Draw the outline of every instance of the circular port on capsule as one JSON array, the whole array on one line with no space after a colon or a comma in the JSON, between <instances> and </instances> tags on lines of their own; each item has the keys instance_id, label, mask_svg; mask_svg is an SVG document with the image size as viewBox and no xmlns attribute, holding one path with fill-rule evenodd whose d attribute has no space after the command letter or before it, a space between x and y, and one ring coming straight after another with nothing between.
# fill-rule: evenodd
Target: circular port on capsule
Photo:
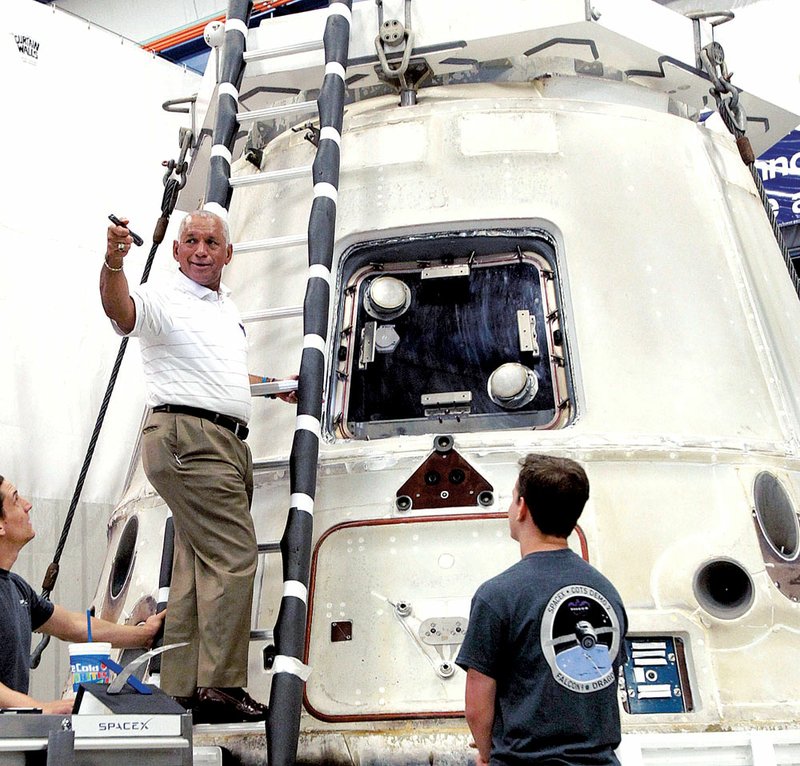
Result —
<instances>
[{"instance_id":1,"label":"circular port on capsule","mask_svg":"<svg viewBox=\"0 0 800 766\"><path fill-rule=\"evenodd\" d=\"M701 607L714 617L732 620L744 615L752 606L754 599L754 587L751 577L741 564L731 559L721 558L704 563L696 572L693 584L694 593Z\"/></svg>"},{"instance_id":2,"label":"circular port on capsule","mask_svg":"<svg viewBox=\"0 0 800 766\"><path fill-rule=\"evenodd\" d=\"M395 501L395 505L398 512L406 512L411 509L412 505L412 498L406 495L402 495L397 497Z\"/></svg>"},{"instance_id":3,"label":"circular port on capsule","mask_svg":"<svg viewBox=\"0 0 800 766\"><path fill-rule=\"evenodd\" d=\"M425 484L429 486L434 486L440 482L441 476L438 471L431 470L425 473L424 478Z\"/></svg>"},{"instance_id":4,"label":"circular port on capsule","mask_svg":"<svg viewBox=\"0 0 800 766\"><path fill-rule=\"evenodd\" d=\"M455 468L450 471L448 476L450 483L458 485L462 483L465 479L465 472L459 468Z\"/></svg>"},{"instance_id":5,"label":"circular port on capsule","mask_svg":"<svg viewBox=\"0 0 800 766\"><path fill-rule=\"evenodd\" d=\"M435 437L434 442L434 449L438 452L442 454L450 452L453 448L454 444L454 437L450 435L440 435Z\"/></svg>"},{"instance_id":6,"label":"circular port on capsule","mask_svg":"<svg viewBox=\"0 0 800 766\"><path fill-rule=\"evenodd\" d=\"M760 531L774 552L785 561L792 561L797 558L800 545L800 527L797 514L785 489L775 476L767 472L762 472L756 477L754 488L755 513Z\"/></svg>"},{"instance_id":7,"label":"circular port on capsule","mask_svg":"<svg viewBox=\"0 0 800 766\"><path fill-rule=\"evenodd\" d=\"M477 500L479 505L483 507L488 507L494 505L494 495L492 491L483 491L478 494Z\"/></svg>"},{"instance_id":8,"label":"circular port on capsule","mask_svg":"<svg viewBox=\"0 0 800 766\"><path fill-rule=\"evenodd\" d=\"M538 380L534 371L519 363L507 363L498 367L491 373L487 385L488 394L492 401L505 409L518 409L530 403L538 392Z\"/></svg>"},{"instance_id":9,"label":"circular port on capsule","mask_svg":"<svg viewBox=\"0 0 800 766\"><path fill-rule=\"evenodd\" d=\"M409 308L411 301L411 293L409 287L399 279L389 276L380 276L373 280L366 289L364 296L364 308L369 315L380 320L390 320L399 317Z\"/></svg>"},{"instance_id":10,"label":"circular port on capsule","mask_svg":"<svg viewBox=\"0 0 800 766\"><path fill-rule=\"evenodd\" d=\"M110 582L110 594L113 600L118 598L123 591L129 579L135 559L139 524L137 516L132 516L126 524L121 535L113 561Z\"/></svg>"}]
</instances>

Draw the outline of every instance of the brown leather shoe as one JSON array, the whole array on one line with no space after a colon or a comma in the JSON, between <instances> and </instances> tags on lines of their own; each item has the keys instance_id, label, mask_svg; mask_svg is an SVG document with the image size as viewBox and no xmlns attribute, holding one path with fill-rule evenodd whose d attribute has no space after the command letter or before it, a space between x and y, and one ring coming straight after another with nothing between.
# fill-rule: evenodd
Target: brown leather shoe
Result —
<instances>
[{"instance_id":1,"label":"brown leather shoe","mask_svg":"<svg viewBox=\"0 0 800 766\"><path fill-rule=\"evenodd\" d=\"M267 714L267 706L257 702L242 688L224 688L202 687L197 689L197 701L193 708L193 724L214 724L265 721Z\"/></svg>"}]
</instances>

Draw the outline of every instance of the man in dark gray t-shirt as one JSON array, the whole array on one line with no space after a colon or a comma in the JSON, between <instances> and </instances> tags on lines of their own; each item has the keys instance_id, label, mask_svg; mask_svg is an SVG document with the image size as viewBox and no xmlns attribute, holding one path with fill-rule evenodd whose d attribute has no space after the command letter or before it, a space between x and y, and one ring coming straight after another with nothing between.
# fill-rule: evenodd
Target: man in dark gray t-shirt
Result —
<instances>
[{"instance_id":1,"label":"man in dark gray t-shirt","mask_svg":"<svg viewBox=\"0 0 800 766\"><path fill-rule=\"evenodd\" d=\"M23 578L5 569L0 568L0 638L0 645L4 646L4 651L0 652L0 683L9 688L27 694L29 686L30 664L29 658L32 640L32 631L36 630L49 620L54 610L54 605L49 601L39 596Z\"/></svg>"},{"instance_id":2,"label":"man in dark gray t-shirt","mask_svg":"<svg viewBox=\"0 0 800 766\"><path fill-rule=\"evenodd\" d=\"M10 571L17 559L20 551L35 535L30 519L31 503L22 496L11 482L0 475L0 648L0 708L21 707L38 708L48 714L65 714L71 712L73 700L38 701L29 695L29 658L32 640L32 631L37 630L62 639L75 642L87 642L88 627L85 615L70 611L39 596L24 579ZM149 647L162 625L164 612L151 616L141 625L122 625L91 617L92 634L95 640L109 642L118 647Z\"/></svg>"},{"instance_id":3,"label":"man in dark gray t-shirt","mask_svg":"<svg viewBox=\"0 0 800 766\"><path fill-rule=\"evenodd\" d=\"M617 684L619 666L624 657L624 636L627 630L627 615L614 585L567 546L567 539L573 530L589 496L589 480L581 466L572 460L530 454L524 459L508 513L511 537L519 542L522 560L480 586L473 599L466 636L456 662L467 671L466 716L478 750L477 766L521 766L526 763L553 766L619 766L614 751L621 739Z\"/></svg>"}]
</instances>

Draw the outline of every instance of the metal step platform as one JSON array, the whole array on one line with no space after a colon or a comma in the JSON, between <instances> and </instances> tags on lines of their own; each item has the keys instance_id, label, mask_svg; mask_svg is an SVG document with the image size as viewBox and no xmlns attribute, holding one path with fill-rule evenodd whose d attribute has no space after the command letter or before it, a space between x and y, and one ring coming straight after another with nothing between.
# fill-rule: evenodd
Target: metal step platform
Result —
<instances>
[{"instance_id":1,"label":"metal step platform","mask_svg":"<svg viewBox=\"0 0 800 766\"><path fill-rule=\"evenodd\" d=\"M222 752L218 746L210 745L194 749L193 742L191 714L177 715L82 715L70 716L29 713L2 713L0 717L0 766L28 766L33 763L51 766L106 766L112 762L116 766L141 766L144 762L150 766L222 766ZM65 747L61 739L72 740ZM61 735L74 735L74 739Z\"/></svg>"}]
</instances>

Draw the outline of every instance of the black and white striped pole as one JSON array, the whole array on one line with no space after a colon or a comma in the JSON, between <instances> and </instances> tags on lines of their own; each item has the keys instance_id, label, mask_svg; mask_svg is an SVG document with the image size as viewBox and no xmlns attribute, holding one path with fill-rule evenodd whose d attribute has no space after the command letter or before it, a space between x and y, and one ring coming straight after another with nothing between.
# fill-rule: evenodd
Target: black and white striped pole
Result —
<instances>
[{"instance_id":1,"label":"black and white striped pole","mask_svg":"<svg viewBox=\"0 0 800 766\"><path fill-rule=\"evenodd\" d=\"M325 74L318 101L320 132L317 152L313 167L314 196L308 227L309 270L304 305L304 336L300 370L298 412L290 460L291 505L281 545L283 565L284 591L274 632L276 651L266 727L269 766L291 766L296 759L304 685L310 672L304 661L308 606L308 591L313 530L313 513L316 488L329 310L332 284L332 267L340 162L340 147L346 86L345 77L350 35L352 0L330 0L324 36Z\"/></svg>"},{"instance_id":2,"label":"black and white striped pole","mask_svg":"<svg viewBox=\"0 0 800 766\"><path fill-rule=\"evenodd\" d=\"M174 524L172 515L169 511L165 524L161 561L159 575L159 584L156 609L156 614L167 608L168 603L172 572L174 551ZM153 684L160 686L161 655L156 655L150 661L149 667L150 679ZM157 648L163 645L163 629L154 642L152 648Z\"/></svg>"},{"instance_id":3,"label":"black and white striped pole","mask_svg":"<svg viewBox=\"0 0 800 766\"><path fill-rule=\"evenodd\" d=\"M217 90L217 113L213 135L204 209L214 213L227 221L232 190L229 182L233 148L238 128L237 113L239 102L239 91L245 67L244 56L249 21L253 6L253 0L230 0L225 25L225 36L222 51L222 62Z\"/></svg>"}]
</instances>

